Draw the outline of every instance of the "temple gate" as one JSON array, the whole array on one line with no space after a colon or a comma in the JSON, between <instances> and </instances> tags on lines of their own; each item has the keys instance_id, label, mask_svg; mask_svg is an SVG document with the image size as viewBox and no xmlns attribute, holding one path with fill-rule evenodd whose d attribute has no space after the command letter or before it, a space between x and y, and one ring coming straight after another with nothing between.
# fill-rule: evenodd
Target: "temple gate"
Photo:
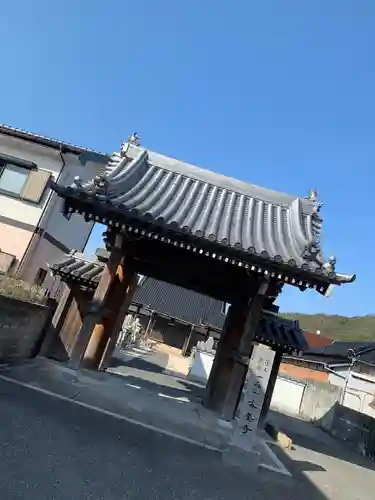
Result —
<instances>
[{"instance_id":1,"label":"temple gate","mask_svg":"<svg viewBox=\"0 0 375 500\"><path fill-rule=\"evenodd\" d=\"M354 281L355 275L338 274L335 269L336 258L324 259L319 241L322 227L321 208L316 191L312 190L306 198L299 198L249 184L166 157L141 148L136 134L122 145L121 151L112 155L104 173L87 184L76 178L72 187L54 183L50 185L64 201L64 214L81 214L85 219L106 225L105 242L109 255L91 301L82 318L82 324L72 347L71 361L75 367L83 366L97 369L113 348L136 286L136 273L167 281L231 304L209 379L206 405L229 420L235 413L248 369L256 332L263 311L272 310L276 298L286 283L303 291L310 288L325 296L333 286Z\"/></svg>"}]
</instances>

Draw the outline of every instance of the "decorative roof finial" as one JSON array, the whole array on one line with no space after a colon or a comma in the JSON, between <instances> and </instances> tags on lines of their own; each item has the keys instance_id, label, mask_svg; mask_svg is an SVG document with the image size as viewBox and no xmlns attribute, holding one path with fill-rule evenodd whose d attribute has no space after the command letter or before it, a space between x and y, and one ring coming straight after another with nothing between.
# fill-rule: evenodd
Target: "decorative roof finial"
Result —
<instances>
[{"instance_id":1,"label":"decorative roof finial","mask_svg":"<svg viewBox=\"0 0 375 500\"><path fill-rule=\"evenodd\" d=\"M329 257L328 261L323 264L322 268L326 270L328 272L335 272L335 269L337 260L335 256L330 256L332 257Z\"/></svg>"},{"instance_id":2,"label":"decorative roof finial","mask_svg":"<svg viewBox=\"0 0 375 500\"><path fill-rule=\"evenodd\" d=\"M140 136L137 131L131 136L129 136L128 141L128 143L135 146L140 147L141 143L140 140Z\"/></svg>"},{"instance_id":3,"label":"decorative roof finial","mask_svg":"<svg viewBox=\"0 0 375 500\"><path fill-rule=\"evenodd\" d=\"M307 195L306 199L316 204L315 212L316 214L319 213L323 205L323 203L322 202L318 200L318 190L315 188L310 188L309 190L308 197Z\"/></svg>"},{"instance_id":4,"label":"decorative roof finial","mask_svg":"<svg viewBox=\"0 0 375 500\"><path fill-rule=\"evenodd\" d=\"M308 197L307 195L306 199L313 202L317 202L318 200L318 192L316 188L310 188L309 190Z\"/></svg>"},{"instance_id":5,"label":"decorative roof finial","mask_svg":"<svg viewBox=\"0 0 375 500\"><path fill-rule=\"evenodd\" d=\"M105 196L106 198L108 195L108 181L104 175L100 175L95 177L93 183L94 181L94 190L96 194L101 194Z\"/></svg>"}]
</instances>

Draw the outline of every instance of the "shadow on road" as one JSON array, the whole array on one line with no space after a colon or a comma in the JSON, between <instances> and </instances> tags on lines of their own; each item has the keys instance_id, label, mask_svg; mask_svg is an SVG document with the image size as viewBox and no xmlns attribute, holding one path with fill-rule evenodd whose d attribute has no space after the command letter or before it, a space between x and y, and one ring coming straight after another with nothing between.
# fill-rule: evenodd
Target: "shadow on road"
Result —
<instances>
[{"instance_id":1,"label":"shadow on road","mask_svg":"<svg viewBox=\"0 0 375 500\"><path fill-rule=\"evenodd\" d=\"M133 368L144 371L156 373L163 373L165 368L160 364L154 361L147 360L143 358L133 358L126 361L118 357L112 357L109 364L109 368L115 368L124 367Z\"/></svg>"},{"instance_id":2,"label":"shadow on road","mask_svg":"<svg viewBox=\"0 0 375 500\"><path fill-rule=\"evenodd\" d=\"M161 393L166 396L173 398L187 398L192 401L197 402L202 402L205 394L205 386L196 382L186 380L183 376L179 377L165 373L168 361L168 355L161 353L152 353L136 358L124 359L120 356L113 356L109 364L109 369L108 374L124 381L129 384L135 385L156 393Z\"/></svg>"},{"instance_id":3,"label":"shadow on road","mask_svg":"<svg viewBox=\"0 0 375 500\"><path fill-rule=\"evenodd\" d=\"M276 411L271 411L269 420L277 429L289 436L292 440L293 444L325 455L329 456L375 471L375 463L351 449L347 448L345 444L332 437L312 423L301 420L296 418Z\"/></svg>"}]
</instances>

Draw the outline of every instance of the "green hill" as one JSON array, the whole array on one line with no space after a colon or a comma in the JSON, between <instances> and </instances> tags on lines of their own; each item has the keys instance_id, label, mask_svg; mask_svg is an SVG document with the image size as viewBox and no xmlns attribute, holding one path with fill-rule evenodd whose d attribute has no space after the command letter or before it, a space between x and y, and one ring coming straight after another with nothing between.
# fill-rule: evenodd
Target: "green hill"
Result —
<instances>
[{"instance_id":1,"label":"green hill","mask_svg":"<svg viewBox=\"0 0 375 500\"><path fill-rule=\"evenodd\" d=\"M348 317L336 315L325 315L323 314L309 315L294 313L285 313L281 316L299 321L302 328L310 332L315 333L318 329L322 335L332 338L336 340L371 341L375 341L375 315L371 315L358 317Z\"/></svg>"}]
</instances>

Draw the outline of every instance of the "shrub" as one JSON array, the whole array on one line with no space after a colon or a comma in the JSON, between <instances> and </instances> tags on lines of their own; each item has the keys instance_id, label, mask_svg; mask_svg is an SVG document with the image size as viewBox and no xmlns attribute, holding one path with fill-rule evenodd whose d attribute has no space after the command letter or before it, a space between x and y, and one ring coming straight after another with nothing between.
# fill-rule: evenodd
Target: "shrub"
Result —
<instances>
[{"instance_id":1,"label":"shrub","mask_svg":"<svg viewBox=\"0 0 375 500\"><path fill-rule=\"evenodd\" d=\"M47 300L47 291L43 287L36 285L31 285L19 279L11 277L2 276L0 279L0 295L8 297L14 298L25 301L30 302L41 304L45 304Z\"/></svg>"}]
</instances>

